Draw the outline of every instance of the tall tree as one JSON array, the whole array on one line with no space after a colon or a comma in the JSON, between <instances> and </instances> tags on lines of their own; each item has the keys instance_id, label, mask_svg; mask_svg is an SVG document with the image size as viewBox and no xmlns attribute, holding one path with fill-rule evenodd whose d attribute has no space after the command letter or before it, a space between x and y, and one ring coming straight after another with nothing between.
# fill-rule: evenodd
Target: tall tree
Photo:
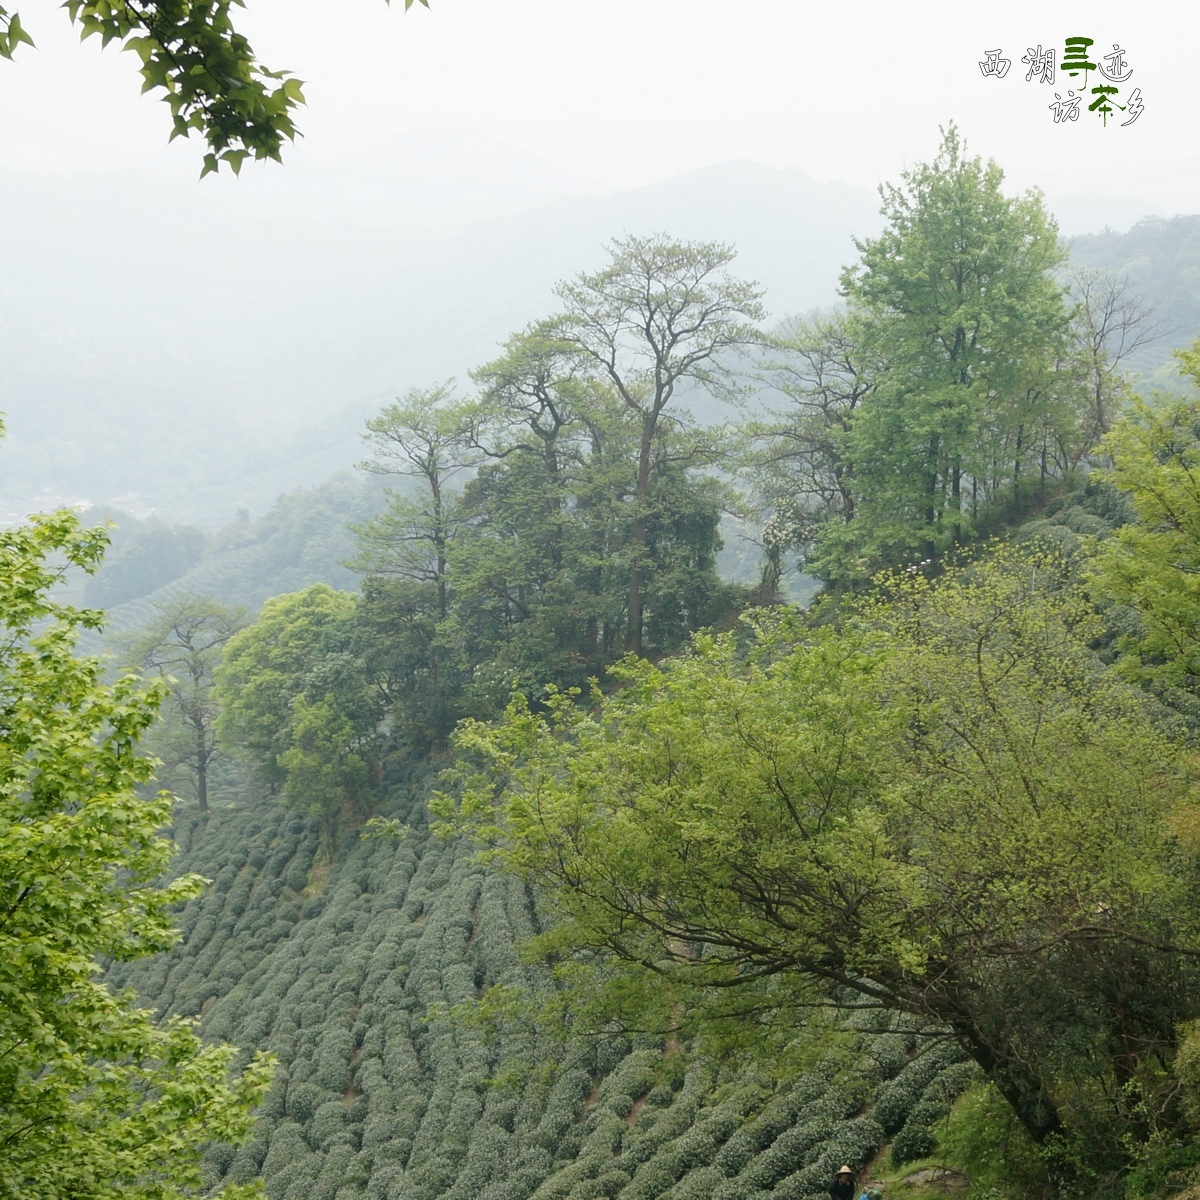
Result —
<instances>
[{"instance_id":1,"label":"tall tree","mask_svg":"<svg viewBox=\"0 0 1200 1200\"><path fill-rule=\"evenodd\" d=\"M1054 223L1036 192L1015 198L1002 194L1003 171L994 163L970 157L954 124L945 129L937 157L902 174L903 185L881 187L886 228L879 237L856 242L861 260L842 274L842 293L871 319L887 366L875 394L856 419L849 445L859 506L852 532L832 530L842 544L826 547L827 570L834 572L857 543L868 568L939 553L965 539L980 501L994 503L1020 470L1028 445L1019 427L1031 417L1018 406L999 431L995 425L1016 398L1043 395L1040 380L1063 352L1069 316L1053 271L1065 258ZM1000 456L999 434L1013 433L1006 463Z\"/></svg>"},{"instance_id":2,"label":"tall tree","mask_svg":"<svg viewBox=\"0 0 1200 1200\"><path fill-rule=\"evenodd\" d=\"M1054 557L1017 547L931 584L918 572L892 578L889 595L842 614L841 628L808 628L795 618L757 620L749 642L701 636L692 654L664 664L628 661L618 672L626 686L586 707L561 694L539 715L518 698L498 727L466 723L459 732L458 811L494 845L497 861L538 887L555 919L538 944L578 987L571 1006L580 1021L624 1019L634 1027L725 1027L743 1023L764 1050L800 1035L813 1010L881 1008L911 1012L932 1035L953 1035L988 1075L1066 1181L1077 1161L1126 1168L1149 1133L1138 1112L1159 1112L1170 1130L1171 1062L1180 1023L1200 1012L1194 870L1170 833L1173 819L1195 809L1177 748L1157 729L1140 693L1099 668L1086 646L1094 631L1085 600Z\"/></svg>"},{"instance_id":3,"label":"tall tree","mask_svg":"<svg viewBox=\"0 0 1200 1200\"><path fill-rule=\"evenodd\" d=\"M413 748L426 748L446 738L458 717L498 713L516 681L534 691L549 683L573 687L602 672L626 645L631 575L638 569L639 626L656 652L678 647L695 627L716 618L729 593L716 573L720 513L727 489L699 469L715 456L716 431L681 430L675 417L656 420L649 446L644 446L645 421L616 394L612 382L554 320L539 323L509 339L499 357L472 373L481 393L470 403L456 402L446 386L414 394L370 423L368 436L379 451L366 468L409 477L409 487L394 492L385 512L358 527L361 549L357 564L367 572L358 626L364 659L390 699L393 731ZM645 449L647 491L638 495L639 461Z\"/></svg>"},{"instance_id":4,"label":"tall tree","mask_svg":"<svg viewBox=\"0 0 1200 1200\"><path fill-rule=\"evenodd\" d=\"M527 620L565 565L572 524L571 505L587 453L588 424L596 422L599 400L593 381L580 371L570 351L542 324L513 336L504 344L502 356L471 373L482 391L469 416L471 442L479 449L485 463L466 491L473 536L458 550L457 567L473 608L489 593L495 615L508 629Z\"/></svg>"},{"instance_id":5,"label":"tall tree","mask_svg":"<svg viewBox=\"0 0 1200 1200\"><path fill-rule=\"evenodd\" d=\"M200 1153L210 1140L242 1141L250 1134L251 1111L270 1083L271 1062L260 1054L237 1079L230 1080L233 1047L204 1044L188 1022L160 1022L96 979L98 958L130 959L168 949L178 938L171 922L171 907L202 890L205 881L193 875L160 884L175 849L159 832L170 820L169 798L141 799L136 790L151 779L152 762L136 753L136 743L152 724L161 689L129 674L105 685L100 660L73 657L79 630L100 628L100 614L64 606L52 596L67 567L95 570L107 541L103 530L81 530L74 514L60 512L0 534L0 857L0 1194L39 1200L116 1200L181 1200L201 1184Z\"/></svg>"},{"instance_id":6,"label":"tall tree","mask_svg":"<svg viewBox=\"0 0 1200 1200\"><path fill-rule=\"evenodd\" d=\"M762 537L768 560L769 586L774 589L782 573L784 552L794 548L808 554L827 520L844 525L854 518L855 500L849 438L857 414L876 389L883 363L871 338L871 325L858 314L840 311L791 320L767 340L758 376L771 393L784 398L766 417L746 426L750 465L757 479L759 493L771 512Z\"/></svg>"},{"instance_id":7,"label":"tall tree","mask_svg":"<svg viewBox=\"0 0 1200 1200\"><path fill-rule=\"evenodd\" d=\"M654 442L650 494L639 501L635 493L642 425L589 362L556 335L554 322L545 322L507 342L504 356L473 374L484 387L473 421L487 433L478 443L488 459L464 490L470 526L452 556L462 633L486 633L490 627L504 642L487 673L496 677L493 695L502 705L515 677L525 686L581 684L619 654L625 639L630 572L636 558L644 560L641 596L650 639L660 649L678 644L678 619L689 629L687 612L710 607L694 595L717 586L714 562L720 501L713 482L673 458L677 445L672 424L661 423ZM643 546L633 545L638 516L643 517ZM694 587L682 583L687 570L697 571Z\"/></svg>"},{"instance_id":8,"label":"tall tree","mask_svg":"<svg viewBox=\"0 0 1200 1200\"><path fill-rule=\"evenodd\" d=\"M344 822L365 817L377 779L382 742L382 699L354 645L360 598L317 583L297 593L276 597L266 603L257 621L231 637L216 676L215 698L219 705L218 733L228 744L241 746L256 756L271 783L282 785L284 803L320 820L325 852L330 853Z\"/></svg>"},{"instance_id":9,"label":"tall tree","mask_svg":"<svg viewBox=\"0 0 1200 1200\"><path fill-rule=\"evenodd\" d=\"M582 487L592 468L592 433L603 418L604 399L572 354L542 323L508 339L499 357L471 373L481 392L470 412L471 439L482 455L481 465L464 490L463 505L468 521L450 554L455 584L457 642L464 660L472 664L468 712L497 711L515 682L579 677L589 664L596 671L597 655L586 652L589 641L595 643L596 612L589 611L588 597L595 574L581 563ZM597 559L606 558L605 547L597 547Z\"/></svg>"},{"instance_id":10,"label":"tall tree","mask_svg":"<svg viewBox=\"0 0 1200 1200\"><path fill-rule=\"evenodd\" d=\"M1140 349L1163 336L1162 323L1155 318L1152 308L1135 294L1127 280L1099 270L1077 267L1068 272L1067 281L1075 307L1073 315L1073 333L1080 365L1086 381L1089 412L1084 427L1084 452L1091 450L1099 439L1109 432L1121 402L1128 398L1128 386L1122 373L1127 360Z\"/></svg>"},{"instance_id":11,"label":"tall tree","mask_svg":"<svg viewBox=\"0 0 1200 1200\"><path fill-rule=\"evenodd\" d=\"M217 707L213 692L214 673L227 643L244 626L243 612L227 607L211 597L186 594L156 603L152 622L125 642L130 659L141 669L162 679L168 688L158 723L148 741L168 769L182 768L189 775L201 813L209 811L209 771L221 745L217 735Z\"/></svg>"},{"instance_id":12,"label":"tall tree","mask_svg":"<svg viewBox=\"0 0 1200 1200\"><path fill-rule=\"evenodd\" d=\"M351 564L376 580L366 591L370 623L381 630L395 619L405 632L398 645L377 647L376 667L392 695L408 691L411 734L427 745L444 739L455 719L458 685L447 627L452 605L451 545L468 518L462 507L460 481L483 457L472 439L477 432L466 405L455 398L451 383L411 390L368 422L365 438L374 454L360 465L363 470L407 481L390 492L384 511L355 527L360 551Z\"/></svg>"},{"instance_id":13,"label":"tall tree","mask_svg":"<svg viewBox=\"0 0 1200 1200\"><path fill-rule=\"evenodd\" d=\"M365 438L375 454L359 466L370 472L414 481L415 489L394 490L384 511L357 528L362 550L355 565L374 574L392 576L412 583L431 585L435 593L438 619L444 619L449 613L448 546L461 519L454 479L479 462L480 454L472 445L463 406L455 400L450 383L423 389L413 389L368 422Z\"/></svg>"},{"instance_id":14,"label":"tall tree","mask_svg":"<svg viewBox=\"0 0 1200 1200\"><path fill-rule=\"evenodd\" d=\"M702 465L720 457L719 441L679 411L665 412L687 387L715 397L731 395L733 356L760 340L751 323L762 319L761 288L733 277L725 270L735 256L731 247L719 243L675 242L661 234L649 238L630 237L613 241L609 264L597 273L586 273L556 288L565 310L556 333L563 343L573 348L583 364L600 375L635 419L638 434L626 643L629 650L641 653L650 502L655 469L674 462ZM669 421L675 433L671 449L656 451L660 427Z\"/></svg>"},{"instance_id":15,"label":"tall tree","mask_svg":"<svg viewBox=\"0 0 1200 1200\"><path fill-rule=\"evenodd\" d=\"M282 783L286 773L279 760L291 744L292 705L297 697L303 694L309 676L320 664L331 644L341 641L343 630L358 603L355 597L318 583L299 593L272 598L265 604L256 622L230 639L215 677L215 699L219 706L218 734L226 743L240 745L255 754L273 783Z\"/></svg>"}]
</instances>

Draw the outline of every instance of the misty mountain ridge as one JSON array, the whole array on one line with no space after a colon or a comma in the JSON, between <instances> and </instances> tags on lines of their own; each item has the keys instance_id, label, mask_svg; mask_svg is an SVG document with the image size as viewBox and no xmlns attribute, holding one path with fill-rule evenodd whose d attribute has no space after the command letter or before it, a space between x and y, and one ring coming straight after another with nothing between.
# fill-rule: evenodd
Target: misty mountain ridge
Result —
<instances>
[{"instance_id":1,"label":"misty mountain ridge","mask_svg":"<svg viewBox=\"0 0 1200 1200\"><path fill-rule=\"evenodd\" d=\"M878 198L871 189L816 182L799 170L732 161L640 188L605 195L534 156L473 135L436 135L352 152L337 158L198 187L139 175L0 176L0 214L17 231L0 293L0 338L9 366L0 394L10 433L0 461L0 510L10 519L49 502L89 502L216 527L241 506L262 513L280 492L320 480L358 460L361 420L405 388L456 376L489 359L505 336L554 309L553 283L599 265L611 237L664 230L679 238L720 239L738 247L737 273L762 282L774 318L834 302L839 269L854 258L853 236L869 236L879 227ZM1133 219L1139 200L1084 198L1088 218ZM136 219L136 242L118 231ZM420 228L437 216L454 228ZM556 198L532 208L540 194Z\"/></svg>"}]
</instances>

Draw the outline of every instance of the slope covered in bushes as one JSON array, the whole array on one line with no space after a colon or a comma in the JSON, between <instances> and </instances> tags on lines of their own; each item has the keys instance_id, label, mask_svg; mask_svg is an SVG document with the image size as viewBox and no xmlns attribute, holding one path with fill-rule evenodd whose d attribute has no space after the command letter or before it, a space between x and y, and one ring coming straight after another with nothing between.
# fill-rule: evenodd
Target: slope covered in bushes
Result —
<instances>
[{"instance_id":1,"label":"slope covered in bushes","mask_svg":"<svg viewBox=\"0 0 1200 1200\"><path fill-rule=\"evenodd\" d=\"M552 986L543 971L521 962L515 943L535 929L535 912L522 886L477 865L472 845L427 834L419 786L409 786L395 810L414 830L402 840L359 840L330 868L317 860L318 829L266 799L179 818L180 870L198 870L214 882L180 914L184 940L170 954L110 971L113 984L135 986L144 1003L201 1019L205 1035L275 1052L281 1067L252 1142L239 1149L214 1144L205 1158L211 1183L264 1179L270 1200L476 1200L703 1200L796 1200L821 1193L841 1162L864 1163L890 1138L897 1158L918 1158L932 1149L931 1129L972 1074L948 1044L916 1054L916 1040L902 1032L862 1035L861 1062L846 1077L844 1053L801 1075L773 1080L759 1068L723 1068L651 1039L563 1044L524 1030L489 1038L471 1023L447 1018L448 1006L469 1004L496 982L536 991Z\"/></svg>"}]
</instances>

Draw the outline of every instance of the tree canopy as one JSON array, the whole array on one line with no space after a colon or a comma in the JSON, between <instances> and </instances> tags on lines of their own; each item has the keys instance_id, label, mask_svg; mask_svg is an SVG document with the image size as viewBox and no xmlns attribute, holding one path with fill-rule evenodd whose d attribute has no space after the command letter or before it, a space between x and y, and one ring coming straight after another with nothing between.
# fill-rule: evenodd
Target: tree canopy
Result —
<instances>
[{"instance_id":1,"label":"tree canopy","mask_svg":"<svg viewBox=\"0 0 1200 1200\"><path fill-rule=\"evenodd\" d=\"M211 1138L236 1142L248 1136L252 1110L269 1084L272 1063L261 1054L231 1081L232 1046L203 1044L190 1023L174 1020L163 1024L97 979L98 959L127 960L165 950L177 940L170 909L201 890L206 881L191 874L160 884L175 848L159 831L170 820L170 797L146 799L137 793L151 777L152 762L134 749L153 721L162 693L131 674L105 684L100 660L74 657L77 631L99 626L100 614L63 605L51 597L66 568L94 569L106 545L103 530L81 530L75 514L60 512L0 533L0 820L0 1193L49 1200L65 1196L175 1200L200 1183L200 1151Z\"/></svg>"},{"instance_id":2,"label":"tree canopy","mask_svg":"<svg viewBox=\"0 0 1200 1200\"><path fill-rule=\"evenodd\" d=\"M732 634L698 637L690 653L661 665L629 660L616 671L625 686L584 706L552 693L542 714L518 696L498 726L466 722L458 733L460 800L443 802L495 844L494 858L542 890L556 919L539 943L571 978L580 963L598 955L609 973L585 976L597 1012L657 1026L748 1021L763 1049L776 1031L794 1037L810 1008L902 1010L956 1036L1065 1173L1075 1146L1128 1128L1122 1085L1168 1094L1174 1082L1159 1063L1174 1051L1177 1023L1200 1015L1192 867L1179 861L1168 821L1191 804L1179 752L1157 727L1144 696L1092 662L1087 602L1055 557L1016 548L932 583L912 571L881 580L885 592L824 629L770 616L753 621L745 649Z\"/></svg>"},{"instance_id":3,"label":"tree canopy","mask_svg":"<svg viewBox=\"0 0 1200 1200\"><path fill-rule=\"evenodd\" d=\"M1072 322L1073 307L1056 273L1066 254L1039 193L1005 196L1000 166L970 155L954 124L944 130L936 158L903 173L901 184L880 187L885 228L878 237L856 241L860 260L843 271L841 285L848 312L796 327L775 341L762 376L789 401L774 424L755 431L777 520L774 536L802 547L813 571L829 582L865 585L878 568L930 559L1011 522L1076 467L1111 416L1114 316L1101 313L1104 282L1086 278L1081 305L1094 320ZM1126 313L1134 340L1139 313Z\"/></svg>"}]
</instances>

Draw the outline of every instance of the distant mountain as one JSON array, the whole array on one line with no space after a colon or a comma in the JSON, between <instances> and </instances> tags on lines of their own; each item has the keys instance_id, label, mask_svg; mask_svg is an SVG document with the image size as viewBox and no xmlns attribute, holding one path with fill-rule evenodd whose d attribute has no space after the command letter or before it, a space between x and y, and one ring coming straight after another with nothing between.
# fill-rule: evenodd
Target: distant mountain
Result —
<instances>
[{"instance_id":1,"label":"distant mountain","mask_svg":"<svg viewBox=\"0 0 1200 1200\"><path fill-rule=\"evenodd\" d=\"M440 128L401 132L359 148L327 156L312 153L304 143L290 148L285 166L263 165L236 178L228 174L206 180L201 190L219 205L236 206L244 216L275 220L283 212L290 218L375 228L403 227L440 232L474 221L517 214L571 197L601 196L613 191L601 183L569 174L546 158L467 129ZM146 163L147 172L161 178L173 178L176 171L166 171L166 153Z\"/></svg>"},{"instance_id":2,"label":"distant mountain","mask_svg":"<svg viewBox=\"0 0 1200 1200\"><path fill-rule=\"evenodd\" d=\"M666 230L678 237L720 238L740 247L738 269L767 286L769 305L778 314L833 301L838 268L854 253L850 237L876 227L876 200L864 189L814 183L801 173L736 162L615 196L562 199L543 208L468 224L449 234L306 220L281 201L276 218L240 209L234 192L213 193L126 176L74 176L64 181L0 175L0 218L15 235L0 288L0 348L6 363L0 398L11 431L0 462L0 509L41 491L168 512L175 518L219 522L289 464L315 454L323 474L354 461L360 418L404 387L458 375L490 357L498 340L553 308L552 284L603 261L603 244L615 235ZM224 512L193 511L201 495L226 507ZM345 445L342 461L328 461L334 444Z\"/></svg>"},{"instance_id":3,"label":"distant mountain","mask_svg":"<svg viewBox=\"0 0 1200 1200\"><path fill-rule=\"evenodd\" d=\"M775 316L835 302L838 271L856 255L852 239L879 228L878 199L869 189L815 182L798 170L729 162L643 188L604 196L536 157L476 137L382 145L329 162L198 186L129 174L46 178L0 174L0 217L9 233L0 291L0 402L10 433L0 452L0 520L58 501L84 500L214 528L243 506L261 515L282 491L316 483L357 460L362 419L399 390L465 373L488 358L506 335L553 309L553 283L604 261L603 244L618 234L666 231L676 237L720 239L738 247L737 271L764 284ZM1191 253L1179 218L1076 241L1076 257L1126 267L1170 309L1169 323L1194 330L1200 322L1194 282L1171 274ZM1131 219L1141 202L1077 197L1063 202L1074 216L1115 212ZM1157 371L1166 357L1161 345L1146 362ZM460 223L477 213L506 214Z\"/></svg>"}]
</instances>

